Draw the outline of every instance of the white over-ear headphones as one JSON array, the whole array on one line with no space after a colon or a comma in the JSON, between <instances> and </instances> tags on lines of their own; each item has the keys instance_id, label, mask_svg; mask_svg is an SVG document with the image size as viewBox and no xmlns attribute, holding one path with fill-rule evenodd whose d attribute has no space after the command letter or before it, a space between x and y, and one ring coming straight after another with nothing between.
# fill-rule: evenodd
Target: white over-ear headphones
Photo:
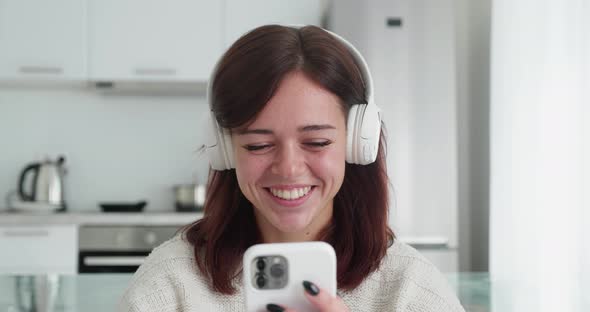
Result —
<instances>
[{"instance_id":1,"label":"white over-ear headphones","mask_svg":"<svg viewBox=\"0 0 590 312\"><path fill-rule=\"evenodd\" d=\"M353 164L366 165L374 162L377 156L381 126L380 110L374 102L374 98L373 81L368 66L366 62L358 50L349 42L335 33L325 30L346 46L353 56L362 74L366 89L368 103L361 103L352 105L348 114L347 131L346 162ZM210 121L213 134L208 137L209 141L206 145L206 149L211 167L216 170L225 170L235 168L234 155L231 139L230 130L219 126L212 111ZM211 94L212 82L217 72L217 65L213 71L208 83L207 94L207 100L211 108ZM288 27L300 28L301 26L288 25Z\"/></svg>"}]
</instances>

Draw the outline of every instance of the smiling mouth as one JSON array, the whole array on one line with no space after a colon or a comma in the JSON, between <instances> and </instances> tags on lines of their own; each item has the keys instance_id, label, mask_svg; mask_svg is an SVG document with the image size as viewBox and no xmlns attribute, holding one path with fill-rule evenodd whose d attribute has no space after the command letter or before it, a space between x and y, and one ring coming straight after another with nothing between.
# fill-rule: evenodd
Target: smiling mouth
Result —
<instances>
[{"instance_id":1,"label":"smiling mouth","mask_svg":"<svg viewBox=\"0 0 590 312\"><path fill-rule=\"evenodd\" d=\"M317 186L307 186L305 187L295 188L287 190L283 189L267 188L265 188L271 195L277 198L284 200L296 200L306 196L312 189L316 187Z\"/></svg>"}]
</instances>

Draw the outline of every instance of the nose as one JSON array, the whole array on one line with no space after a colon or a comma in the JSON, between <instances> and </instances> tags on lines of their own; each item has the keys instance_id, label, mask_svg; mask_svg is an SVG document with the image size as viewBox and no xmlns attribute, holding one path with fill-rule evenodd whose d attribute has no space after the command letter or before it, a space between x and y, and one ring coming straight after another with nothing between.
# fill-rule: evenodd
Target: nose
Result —
<instances>
[{"instance_id":1,"label":"nose","mask_svg":"<svg viewBox=\"0 0 590 312\"><path fill-rule=\"evenodd\" d=\"M278 148L275 154L272 167L272 173L278 175L282 177L295 177L299 176L304 172L306 167L304 154L296 144L284 144Z\"/></svg>"}]
</instances>

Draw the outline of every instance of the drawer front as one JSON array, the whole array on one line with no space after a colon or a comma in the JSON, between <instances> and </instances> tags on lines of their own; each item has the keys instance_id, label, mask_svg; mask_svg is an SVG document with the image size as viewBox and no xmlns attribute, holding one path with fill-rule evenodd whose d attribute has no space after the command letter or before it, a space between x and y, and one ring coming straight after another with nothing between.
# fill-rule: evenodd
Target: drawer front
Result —
<instances>
[{"instance_id":1,"label":"drawer front","mask_svg":"<svg viewBox=\"0 0 590 312\"><path fill-rule=\"evenodd\" d=\"M2 255L0 258L0 274L39 274L50 273L73 274L77 273L78 234L77 225L31 225L29 226L4 226L0 227L0 250L2 250Z\"/></svg>"}]
</instances>

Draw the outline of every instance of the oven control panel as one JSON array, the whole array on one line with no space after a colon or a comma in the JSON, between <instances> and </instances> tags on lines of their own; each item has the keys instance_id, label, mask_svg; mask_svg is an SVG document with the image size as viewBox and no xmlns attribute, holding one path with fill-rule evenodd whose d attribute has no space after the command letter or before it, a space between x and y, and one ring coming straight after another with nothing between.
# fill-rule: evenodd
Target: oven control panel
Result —
<instances>
[{"instance_id":1,"label":"oven control panel","mask_svg":"<svg viewBox=\"0 0 590 312\"><path fill-rule=\"evenodd\" d=\"M79 249L86 251L120 250L121 251L140 251L151 250L174 236L182 228L175 226L81 226L79 230Z\"/></svg>"}]
</instances>

